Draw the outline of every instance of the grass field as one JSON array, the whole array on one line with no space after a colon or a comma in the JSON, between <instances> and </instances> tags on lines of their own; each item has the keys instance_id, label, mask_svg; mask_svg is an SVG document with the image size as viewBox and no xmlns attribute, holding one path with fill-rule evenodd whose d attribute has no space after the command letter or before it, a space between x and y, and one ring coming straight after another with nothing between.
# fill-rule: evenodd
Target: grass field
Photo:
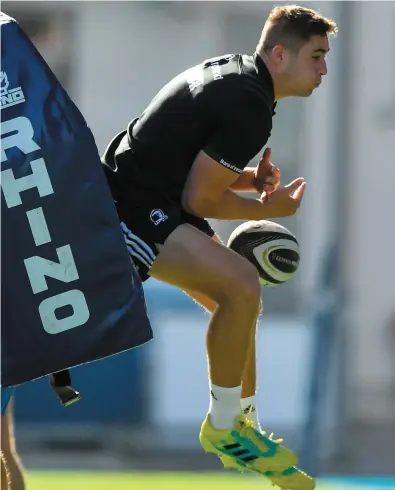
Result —
<instances>
[{"instance_id":1,"label":"grass field","mask_svg":"<svg viewBox=\"0 0 395 490\"><path fill-rule=\"evenodd\" d=\"M238 489L249 490L275 490L271 485L266 483L263 479L253 476L252 477L235 474L199 473L142 473L138 472L134 473L84 472L29 472L27 490L131 490L135 489L150 490L162 489L167 490L234 490ZM317 483L317 490L372 490L395 489L395 479L366 480L327 480L323 479Z\"/></svg>"}]
</instances>

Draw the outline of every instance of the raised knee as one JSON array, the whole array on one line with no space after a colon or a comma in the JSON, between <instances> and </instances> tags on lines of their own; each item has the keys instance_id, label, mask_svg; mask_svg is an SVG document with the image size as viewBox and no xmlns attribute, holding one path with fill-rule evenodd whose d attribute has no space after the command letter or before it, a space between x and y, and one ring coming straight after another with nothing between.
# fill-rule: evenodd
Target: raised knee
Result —
<instances>
[{"instance_id":1,"label":"raised knee","mask_svg":"<svg viewBox=\"0 0 395 490\"><path fill-rule=\"evenodd\" d=\"M247 261L243 261L234 268L230 277L228 277L224 285L224 293L226 300L230 301L235 305L240 305L240 307L259 311L261 306L261 287L258 273L255 267Z\"/></svg>"},{"instance_id":2,"label":"raised knee","mask_svg":"<svg viewBox=\"0 0 395 490\"><path fill-rule=\"evenodd\" d=\"M259 275L255 267L248 263L246 268L240 276L239 284L238 293L239 298L245 301L252 302L259 310L261 302L261 286L259 280Z\"/></svg>"}]
</instances>

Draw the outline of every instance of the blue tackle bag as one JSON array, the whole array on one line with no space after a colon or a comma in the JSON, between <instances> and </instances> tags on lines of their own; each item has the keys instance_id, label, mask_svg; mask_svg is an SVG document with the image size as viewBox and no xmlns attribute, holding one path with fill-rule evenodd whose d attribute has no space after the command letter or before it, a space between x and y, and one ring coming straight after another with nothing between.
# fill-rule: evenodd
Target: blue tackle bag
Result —
<instances>
[{"instance_id":1,"label":"blue tackle bag","mask_svg":"<svg viewBox=\"0 0 395 490\"><path fill-rule=\"evenodd\" d=\"M152 329L147 315L142 285L128 255L111 195L106 181L93 135L79 111L39 53L14 19L1 13L1 189L1 293L2 297L1 320L1 387L10 387L57 372L58 379L52 377L53 386L67 387L70 382L67 369L116 354L141 345L152 339Z\"/></svg>"}]
</instances>

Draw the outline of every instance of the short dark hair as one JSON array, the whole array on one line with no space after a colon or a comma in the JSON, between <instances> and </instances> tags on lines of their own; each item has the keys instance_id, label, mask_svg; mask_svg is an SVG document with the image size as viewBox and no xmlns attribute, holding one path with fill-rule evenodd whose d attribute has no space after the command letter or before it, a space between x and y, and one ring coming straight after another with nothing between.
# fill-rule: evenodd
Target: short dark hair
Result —
<instances>
[{"instance_id":1,"label":"short dark hair","mask_svg":"<svg viewBox=\"0 0 395 490\"><path fill-rule=\"evenodd\" d=\"M268 51L276 46L280 44L294 51L298 51L303 44L309 41L312 36L317 35L325 36L329 34L336 35L338 29L336 23L332 20L323 16L315 10L295 5L288 5L284 6L278 6L272 9L265 24L258 46L258 52Z\"/></svg>"}]
</instances>

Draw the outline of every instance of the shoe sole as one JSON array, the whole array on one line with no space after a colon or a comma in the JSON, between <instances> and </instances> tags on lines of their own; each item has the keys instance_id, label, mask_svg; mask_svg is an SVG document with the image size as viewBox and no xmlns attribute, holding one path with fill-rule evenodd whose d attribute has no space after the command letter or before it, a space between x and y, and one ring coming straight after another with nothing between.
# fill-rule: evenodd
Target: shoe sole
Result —
<instances>
[{"instance_id":1,"label":"shoe sole","mask_svg":"<svg viewBox=\"0 0 395 490\"><path fill-rule=\"evenodd\" d=\"M288 481L283 483L274 481L271 478L271 476L275 477L275 475L271 475L265 473L273 473L272 471L262 472L258 470L250 468L250 471L265 477L269 479L273 486L278 486L282 490L314 490L316 485L314 479L308 476L307 475L306 482L300 484L294 485ZM240 472L244 472L246 468L240 465L230 457L226 455L220 455L219 458L223 464L225 468L232 468L237 470ZM287 478L287 476L278 475L278 478ZM300 470L296 470L300 473Z\"/></svg>"}]
</instances>

